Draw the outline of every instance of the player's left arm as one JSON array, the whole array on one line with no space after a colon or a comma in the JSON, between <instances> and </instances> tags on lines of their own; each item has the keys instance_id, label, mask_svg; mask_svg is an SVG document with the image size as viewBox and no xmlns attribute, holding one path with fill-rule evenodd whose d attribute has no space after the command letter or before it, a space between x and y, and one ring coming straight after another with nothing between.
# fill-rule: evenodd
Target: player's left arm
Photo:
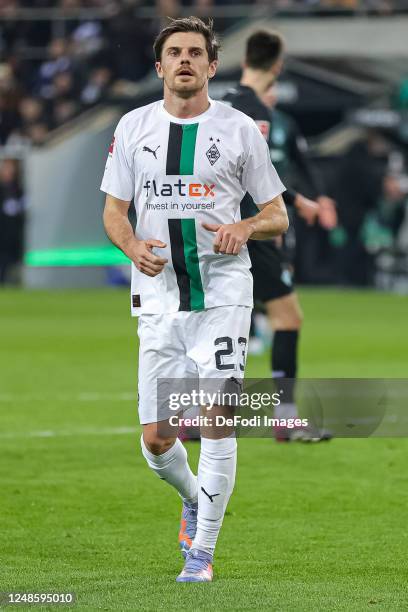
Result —
<instances>
[{"instance_id":1,"label":"player's left arm","mask_svg":"<svg viewBox=\"0 0 408 612\"><path fill-rule=\"evenodd\" d=\"M262 205L258 205L260 212L254 216L241 221L234 225L245 224L248 228L249 234L248 239L257 240L264 240L279 236L286 232L289 226L288 216L285 204L282 195L279 195Z\"/></svg>"},{"instance_id":2,"label":"player's left arm","mask_svg":"<svg viewBox=\"0 0 408 612\"><path fill-rule=\"evenodd\" d=\"M262 240L268 239L282 234L287 231L289 224L286 208L281 195L279 195L264 204L259 206L262 210L254 216L231 224L213 224L203 223L203 227L208 230L215 233L214 245L214 252L232 255L238 255L242 247L249 239Z\"/></svg>"},{"instance_id":3,"label":"player's left arm","mask_svg":"<svg viewBox=\"0 0 408 612\"><path fill-rule=\"evenodd\" d=\"M214 252L232 255L237 255L244 244L250 239L263 240L277 236L287 231L289 223L286 208L281 194L286 190L271 162L269 149L265 140L255 123L251 122L247 126L245 137L246 156L241 167L240 182L244 193L248 192L260 210L256 216L230 224L221 225L213 224L203 224L204 228L215 233Z\"/></svg>"}]
</instances>

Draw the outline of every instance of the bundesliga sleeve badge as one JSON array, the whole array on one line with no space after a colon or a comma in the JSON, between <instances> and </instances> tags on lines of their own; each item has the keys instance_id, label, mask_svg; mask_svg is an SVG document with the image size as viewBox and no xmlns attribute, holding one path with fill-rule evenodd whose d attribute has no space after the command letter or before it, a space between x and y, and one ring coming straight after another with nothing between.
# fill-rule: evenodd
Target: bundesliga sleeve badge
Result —
<instances>
[{"instance_id":1,"label":"bundesliga sleeve badge","mask_svg":"<svg viewBox=\"0 0 408 612\"><path fill-rule=\"evenodd\" d=\"M109 147L108 153L110 157L113 155L114 148L115 142L115 136L113 136L111 143Z\"/></svg>"}]
</instances>

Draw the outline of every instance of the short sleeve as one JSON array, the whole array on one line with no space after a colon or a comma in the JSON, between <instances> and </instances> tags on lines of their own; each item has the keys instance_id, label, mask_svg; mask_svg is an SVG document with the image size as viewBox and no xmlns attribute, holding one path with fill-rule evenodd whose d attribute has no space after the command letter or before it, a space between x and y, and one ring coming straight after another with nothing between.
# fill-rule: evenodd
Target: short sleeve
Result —
<instances>
[{"instance_id":1,"label":"short sleeve","mask_svg":"<svg viewBox=\"0 0 408 612\"><path fill-rule=\"evenodd\" d=\"M243 189L251 195L256 205L259 206L266 203L285 191L285 187L281 181L271 161L269 149L265 139L258 128L255 123L249 127L250 131L248 136L249 148L248 155L244 163L242 172L241 181Z\"/></svg>"},{"instance_id":2,"label":"short sleeve","mask_svg":"<svg viewBox=\"0 0 408 612\"><path fill-rule=\"evenodd\" d=\"M133 165L130 159L129 151L126 147L123 120L121 120L116 128L109 150L105 170L100 189L110 195L129 202L134 196L134 174Z\"/></svg>"}]
</instances>

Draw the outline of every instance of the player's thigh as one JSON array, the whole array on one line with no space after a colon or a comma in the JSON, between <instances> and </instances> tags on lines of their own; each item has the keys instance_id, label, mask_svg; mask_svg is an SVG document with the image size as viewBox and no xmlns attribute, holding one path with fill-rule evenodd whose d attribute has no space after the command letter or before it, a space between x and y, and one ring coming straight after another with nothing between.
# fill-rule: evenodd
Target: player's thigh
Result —
<instances>
[{"instance_id":1,"label":"player's thigh","mask_svg":"<svg viewBox=\"0 0 408 612\"><path fill-rule=\"evenodd\" d=\"M201 379L242 379L244 375L251 316L251 308L233 305L214 308L198 313L197 317L191 320L191 325L189 331L189 339L188 356L196 365L201 383Z\"/></svg>"},{"instance_id":2,"label":"player's thigh","mask_svg":"<svg viewBox=\"0 0 408 612\"><path fill-rule=\"evenodd\" d=\"M298 296L294 291L288 295L278 298L270 300L265 304L266 310L273 329L283 331L298 330L301 328L303 320L303 315Z\"/></svg>"},{"instance_id":3,"label":"player's thigh","mask_svg":"<svg viewBox=\"0 0 408 612\"><path fill-rule=\"evenodd\" d=\"M211 407L205 402L201 409L201 415L207 417L206 422L201 424L200 432L202 437L216 439L224 438L234 433L234 428L229 422L234 415L241 391L244 374L251 317L251 308L240 306L226 306L207 310L201 313L194 324L198 329L190 329L191 344L188 354L195 363L199 373L199 388L206 396L212 398ZM217 421L217 417L225 418Z\"/></svg>"},{"instance_id":4,"label":"player's thigh","mask_svg":"<svg viewBox=\"0 0 408 612\"><path fill-rule=\"evenodd\" d=\"M152 424L166 421L176 413L171 407L169 401L169 389L177 386L177 380L183 381L187 375L191 375L190 364L186 354L182 336L175 316L169 315L142 315L139 319L138 329L139 343L138 389L139 401L139 418L142 425Z\"/></svg>"}]
</instances>

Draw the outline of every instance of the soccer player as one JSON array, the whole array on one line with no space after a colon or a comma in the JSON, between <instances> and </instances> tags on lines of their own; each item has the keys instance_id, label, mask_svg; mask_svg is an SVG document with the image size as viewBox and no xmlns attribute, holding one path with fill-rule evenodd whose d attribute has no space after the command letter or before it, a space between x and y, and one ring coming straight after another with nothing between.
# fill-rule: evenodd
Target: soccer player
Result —
<instances>
[{"instance_id":1,"label":"soccer player","mask_svg":"<svg viewBox=\"0 0 408 612\"><path fill-rule=\"evenodd\" d=\"M244 65L240 84L225 95L224 100L254 119L268 144L272 159L280 175L285 177L285 181L289 183L294 165L306 179L314 193L317 202L311 201L292 189L287 189L284 195L285 203L293 206L297 213L309 223L314 222L316 216L322 226L328 229L336 225L336 215L333 201L322 194L322 188L306 157L306 144L291 118L267 107L263 100L281 72L283 62L284 42L278 33L258 31L248 37ZM303 316L297 295L293 287L290 273L282 252L273 241L258 242L250 240L248 244L254 280L254 299L265 304L267 314L274 332L271 351L271 364L272 376L279 381L280 388L284 387L285 399L276 409L275 416L279 418L297 418L297 410L294 397L294 380L297 374L297 347ZM313 432L303 429L290 431L284 429L276 431L278 440L302 439L306 441L322 439ZM252 198L247 193L241 205L241 217L250 218L256 211Z\"/></svg>"},{"instance_id":2,"label":"soccer player","mask_svg":"<svg viewBox=\"0 0 408 612\"><path fill-rule=\"evenodd\" d=\"M142 452L150 468L178 492L183 502L179 542L186 563L176 581L183 582L211 581L214 549L235 479L236 443L233 429L217 429L214 417L203 430L197 478L189 467L186 450L177 438L177 429L166 435L172 416L169 402L158 402L158 389L165 378L217 380L220 388L238 390L243 375L253 299L250 261L246 244L249 239L260 240L280 235L288 229L287 213L281 194L284 188L271 162L268 147L254 122L244 114L208 97L208 82L216 73L219 46L210 24L192 17L174 20L160 32L154 43L157 75L164 83L164 99L132 111L122 117L115 131L101 187L106 194L104 222L108 236L132 260L131 310L138 318L139 352L139 416L143 429L141 441ZM239 204L247 191L260 210L254 217L241 221ZM220 405L204 411L209 420L215 415L231 415L231 407ZM134 235L127 215L133 197L138 222Z\"/></svg>"}]
</instances>

